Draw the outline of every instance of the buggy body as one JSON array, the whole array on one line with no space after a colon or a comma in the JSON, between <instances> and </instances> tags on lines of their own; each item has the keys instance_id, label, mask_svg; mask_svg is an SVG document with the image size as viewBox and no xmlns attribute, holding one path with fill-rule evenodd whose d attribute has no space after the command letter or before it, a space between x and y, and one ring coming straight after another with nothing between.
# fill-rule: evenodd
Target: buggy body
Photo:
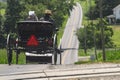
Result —
<instances>
[{"instance_id":1,"label":"buggy body","mask_svg":"<svg viewBox=\"0 0 120 80\"><path fill-rule=\"evenodd\" d=\"M19 35L18 40L18 46L22 47L26 50L24 51L31 52L37 54L42 54L51 53L53 51L53 47L54 41L57 42L56 39L56 32L54 24L50 22L46 21L25 21L23 22L19 22L18 25L18 37Z\"/></svg>"},{"instance_id":2,"label":"buggy body","mask_svg":"<svg viewBox=\"0 0 120 80\"><path fill-rule=\"evenodd\" d=\"M58 49L57 48L57 30L55 26L52 22L46 21L21 21L17 23L17 36L18 36L16 40L11 40L11 36L12 35L8 34L7 41L7 52L8 62L10 66L12 59L12 50L15 50L16 52L16 63L18 63L18 55L19 55L21 51L27 52L35 54L47 54L52 53L50 54L54 55L54 64L56 64L57 58Z\"/></svg>"}]
</instances>

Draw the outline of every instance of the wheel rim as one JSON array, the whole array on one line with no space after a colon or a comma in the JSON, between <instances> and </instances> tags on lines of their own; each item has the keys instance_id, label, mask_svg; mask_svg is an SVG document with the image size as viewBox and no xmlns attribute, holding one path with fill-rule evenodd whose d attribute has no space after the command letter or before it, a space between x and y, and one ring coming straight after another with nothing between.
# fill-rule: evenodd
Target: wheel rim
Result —
<instances>
[{"instance_id":1,"label":"wheel rim","mask_svg":"<svg viewBox=\"0 0 120 80\"><path fill-rule=\"evenodd\" d=\"M8 64L11 65L12 59L12 50L8 49L7 52Z\"/></svg>"},{"instance_id":2,"label":"wheel rim","mask_svg":"<svg viewBox=\"0 0 120 80\"><path fill-rule=\"evenodd\" d=\"M55 33L54 38L54 42L53 46L54 50L53 55L54 53L54 63L56 66L57 60L57 50L56 52L57 46L57 37Z\"/></svg>"},{"instance_id":3,"label":"wheel rim","mask_svg":"<svg viewBox=\"0 0 120 80\"><path fill-rule=\"evenodd\" d=\"M11 65L12 59L12 51L10 47L11 47L10 44L10 34L8 34L7 39L7 47L6 45L7 50L7 54L8 64Z\"/></svg>"},{"instance_id":4,"label":"wheel rim","mask_svg":"<svg viewBox=\"0 0 120 80\"><path fill-rule=\"evenodd\" d=\"M18 64L18 60L20 52L20 50L16 50L16 64Z\"/></svg>"},{"instance_id":5,"label":"wheel rim","mask_svg":"<svg viewBox=\"0 0 120 80\"><path fill-rule=\"evenodd\" d=\"M55 50L54 57L54 63L56 66L57 60L57 55Z\"/></svg>"}]
</instances>

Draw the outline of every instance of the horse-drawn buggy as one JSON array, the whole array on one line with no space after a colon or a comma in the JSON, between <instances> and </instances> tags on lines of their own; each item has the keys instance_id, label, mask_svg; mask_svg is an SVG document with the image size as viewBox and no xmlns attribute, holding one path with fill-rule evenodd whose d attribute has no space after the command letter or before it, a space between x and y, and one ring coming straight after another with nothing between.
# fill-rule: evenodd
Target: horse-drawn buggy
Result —
<instances>
[{"instance_id":1,"label":"horse-drawn buggy","mask_svg":"<svg viewBox=\"0 0 120 80\"><path fill-rule=\"evenodd\" d=\"M13 49L16 53L16 65L18 62L18 57L20 53L24 51L25 52L31 53L34 54L52 54L53 58L53 63L56 64L57 60L57 54L61 52L60 51L57 47L57 29L53 23L48 21L22 21L17 23L17 36L16 40L14 40L10 37L12 37L11 34L8 34L7 39L7 53L8 63L10 66L12 59L12 55Z\"/></svg>"}]
</instances>

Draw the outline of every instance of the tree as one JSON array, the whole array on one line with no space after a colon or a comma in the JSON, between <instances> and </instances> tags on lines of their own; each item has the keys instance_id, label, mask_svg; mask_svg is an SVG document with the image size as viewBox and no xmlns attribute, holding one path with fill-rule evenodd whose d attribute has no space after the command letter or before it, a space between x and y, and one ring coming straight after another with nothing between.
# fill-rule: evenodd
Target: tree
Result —
<instances>
[{"instance_id":1,"label":"tree","mask_svg":"<svg viewBox=\"0 0 120 80\"><path fill-rule=\"evenodd\" d=\"M68 14L69 14L69 10L73 8L72 7L74 4L74 0L66 0L68 1L60 0L59 1L53 0L49 1L51 0L21 0L21 4L23 7L23 11L19 14L21 14L22 19L24 19L28 16L28 12L31 10L34 10L36 13L38 17L39 18L43 16L44 14L45 9L50 9L52 12L52 17L53 17L55 21L57 26L60 27L62 24L64 20L64 16Z\"/></svg>"},{"instance_id":2,"label":"tree","mask_svg":"<svg viewBox=\"0 0 120 80\"><path fill-rule=\"evenodd\" d=\"M101 41L101 36L100 27L101 27L99 22L95 24L89 23L86 27L86 31L87 37L86 35L87 39L87 42L86 40L87 46L87 48L93 48L94 46L94 34L95 34L96 40L96 46L99 50L100 49L102 48ZM107 26L107 24L105 20L104 21L105 36L105 47L113 47L113 43L111 39L112 35L113 35L113 31L111 27L109 26ZM78 37L78 39L80 42L80 48L84 49L85 45L84 42L85 38L85 34L84 31L85 33L85 28L81 28L77 33ZM93 30L95 30L95 33L94 32Z\"/></svg>"},{"instance_id":3,"label":"tree","mask_svg":"<svg viewBox=\"0 0 120 80\"><path fill-rule=\"evenodd\" d=\"M3 27L4 19L4 15L2 11L6 8L6 3L2 2L0 2L0 48L6 47L5 46L5 40L6 42L5 37Z\"/></svg>"},{"instance_id":4,"label":"tree","mask_svg":"<svg viewBox=\"0 0 120 80\"><path fill-rule=\"evenodd\" d=\"M105 17L109 15L113 14L113 13L112 9L118 5L119 3L120 5L120 0L103 0L103 6L101 6L103 9L103 17ZM101 0L95 0L95 2L96 6L94 7L92 7L92 9L90 9L86 15L90 18L90 14L91 16L90 11L92 10L93 12L92 16L94 16L94 20L95 19L99 17L99 9L100 11L99 6L99 1Z\"/></svg>"},{"instance_id":5,"label":"tree","mask_svg":"<svg viewBox=\"0 0 120 80\"><path fill-rule=\"evenodd\" d=\"M20 17L20 14L19 13L21 12L20 3L19 5L19 0L7 0L7 4L6 15L6 20L4 24L5 28L5 30L7 33L7 34L11 32L13 33L16 32L16 24Z\"/></svg>"}]
</instances>

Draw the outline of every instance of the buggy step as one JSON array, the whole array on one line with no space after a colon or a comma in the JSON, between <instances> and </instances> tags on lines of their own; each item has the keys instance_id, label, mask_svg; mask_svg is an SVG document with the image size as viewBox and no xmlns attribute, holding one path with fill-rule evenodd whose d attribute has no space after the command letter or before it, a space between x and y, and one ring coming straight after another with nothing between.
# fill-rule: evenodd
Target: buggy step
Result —
<instances>
[{"instance_id":1,"label":"buggy step","mask_svg":"<svg viewBox=\"0 0 120 80\"><path fill-rule=\"evenodd\" d=\"M53 55L49 56L46 54L47 55L37 54L30 54L28 55L27 53L26 58L26 63L33 63L46 64L51 63L52 65L52 56Z\"/></svg>"}]
</instances>

